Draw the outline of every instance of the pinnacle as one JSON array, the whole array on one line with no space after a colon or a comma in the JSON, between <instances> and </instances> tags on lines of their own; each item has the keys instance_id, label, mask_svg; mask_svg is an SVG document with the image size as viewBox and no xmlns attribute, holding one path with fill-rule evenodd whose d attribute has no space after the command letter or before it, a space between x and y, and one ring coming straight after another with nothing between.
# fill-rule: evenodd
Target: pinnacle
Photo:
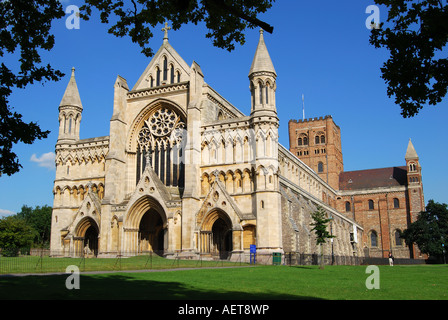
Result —
<instances>
[{"instance_id":1,"label":"pinnacle","mask_svg":"<svg viewBox=\"0 0 448 320\"><path fill-rule=\"evenodd\" d=\"M80 97L75 78L75 69L73 66L70 79L65 91L64 95L61 101L60 106L77 106L82 108L82 105Z\"/></svg>"},{"instance_id":2,"label":"pinnacle","mask_svg":"<svg viewBox=\"0 0 448 320\"><path fill-rule=\"evenodd\" d=\"M270 72L276 74L276 72L271 59L265 43L263 33L263 29L260 29L260 36L259 41L254 58L252 64L249 74L250 75L257 72Z\"/></svg>"}]
</instances>

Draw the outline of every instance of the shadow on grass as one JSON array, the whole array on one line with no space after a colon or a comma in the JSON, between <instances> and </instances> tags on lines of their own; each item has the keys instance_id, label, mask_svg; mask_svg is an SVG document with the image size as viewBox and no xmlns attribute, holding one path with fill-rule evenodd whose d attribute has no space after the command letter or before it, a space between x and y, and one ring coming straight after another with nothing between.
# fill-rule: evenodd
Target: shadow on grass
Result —
<instances>
[{"instance_id":1,"label":"shadow on grass","mask_svg":"<svg viewBox=\"0 0 448 320\"><path fill-rule=\"evenodd\" d=\"M283 294L275 292L251 293L247 292L197 288L179 282L147 280L121 274L113 274L97 276L80 276L80 289L68 290L65 285L68 275L38 276L12 276L0 277L0 300L6 300L102 300L318 300L312 297Z\"/></svg>"}]
</instances>

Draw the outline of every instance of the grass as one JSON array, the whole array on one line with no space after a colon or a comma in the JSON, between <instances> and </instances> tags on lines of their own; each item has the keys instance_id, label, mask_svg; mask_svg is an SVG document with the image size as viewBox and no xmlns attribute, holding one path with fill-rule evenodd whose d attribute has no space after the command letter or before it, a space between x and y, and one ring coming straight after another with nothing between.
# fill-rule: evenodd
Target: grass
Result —
<instances>
[{"instance_id":1,"label":"grass","mask_svg":"<svg viewBox=\"0 0 448 320\"><path fill-rule=\"evenodd\" d=\"M56 258L45 256L41 257L37 256L0 257L0 274L40 273L65 272L68 265L75 265L82 271L111 271L134 270L168 269L177 268L189 268L242 265L238 262L194 260L166 259L154 254L143 255L131 257L113 258Z\"/></svg>"},{"instance_id":2,"label":"grass","mask_svg":"<svg viewBox=\"0 0 448 320\"><path fill-rule=\"evenodd\" d=\"M80 274L80 290L66 290L65 283L68 275L36 276L0 276L0 299L107 299L184 300L296 300L307 299L352 300L448 300L448 265L419 265L417 266L379 266L380 274L380 289L367 290L365 283L367 278L366 266L327 266L322 271L316 266L262 266L237 268L203 269L150 272L124 272L97 274Z\"/></svg>"}]
</instances>

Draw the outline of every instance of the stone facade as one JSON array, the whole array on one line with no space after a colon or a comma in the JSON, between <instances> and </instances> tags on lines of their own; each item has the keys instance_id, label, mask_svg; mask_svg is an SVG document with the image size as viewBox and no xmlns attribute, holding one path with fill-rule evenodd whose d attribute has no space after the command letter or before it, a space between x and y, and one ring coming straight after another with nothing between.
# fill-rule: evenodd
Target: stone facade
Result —
<instances>
[{"instance_id":1,"label":"stone facade","mask_svg":"<svg viewBox=\"0 0 448 320\"><path fill-rule=\"evenodd\" d=\"M374 257L387 257L390 251L396 258L425 258L415 247L409 248L399 236L400 232L408 228L409 224L417 219L418 213L425 209L424 202L421 167L418 156L410 140L405 156L406 166L344 172L341 145L341 131L330 115L325 117L301 120L289 120L289 126L290 148L291 152L311 168L317 172L319 176L331 186L324 197L328 197L327 203L345 216L357 222L364 229L361 246L365 256Z\"/></svg>"},{"instance_id":2,"label":"stone facade","mask_svg":"<svg viewBox=\"0 0 448 320\"><path fill-rule=\"evenodd\" d=\"M363 254L361 244L364 230L351 216L337 210L338 194L330 183L278 142L278 125L276 98L276 72L269 55L262 30L249 75L251 115L245 115L205 82L204 73L195 61L189 66L170 44L166 34L162 45L131 90L124 78L118 75L114 88L114 102L109 136L89 139L79 139L80 120L83 108L73 72L60 106L60 130L56 150L56 173L52 222L51 249L54 255L77 256L87 251L99 256L134 255L153 250L166 257L190 257L206 256L237 260L249 253L250 245L256 245L258 253L272 256L273 252L296 252L306 254L318 253L313 235L310 214L321 205L332 219L331 229L336 238L325 246L325 250L339 256L358 257Z\"/></svg>"}]
</instances>

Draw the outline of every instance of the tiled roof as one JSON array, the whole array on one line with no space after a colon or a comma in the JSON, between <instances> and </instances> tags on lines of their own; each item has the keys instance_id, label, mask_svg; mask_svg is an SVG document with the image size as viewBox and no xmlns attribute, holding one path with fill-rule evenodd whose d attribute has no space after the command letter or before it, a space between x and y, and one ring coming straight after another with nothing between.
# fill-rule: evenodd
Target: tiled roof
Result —
<instances>
[{"instance_id":1,"label":"tiled roof","mask_svg":"<svg viewBox=\"0 0 448 320\"><path fill-rule=\"evenodd\" d=\"M387 168L373 169L354 171L342 172L339 178L340 190L350 190L369 189L381 187L390 187L406 185L407 183L407 170L406 166L402 166L398 167L391 167Z\"/></svg>"}]
</instances>

